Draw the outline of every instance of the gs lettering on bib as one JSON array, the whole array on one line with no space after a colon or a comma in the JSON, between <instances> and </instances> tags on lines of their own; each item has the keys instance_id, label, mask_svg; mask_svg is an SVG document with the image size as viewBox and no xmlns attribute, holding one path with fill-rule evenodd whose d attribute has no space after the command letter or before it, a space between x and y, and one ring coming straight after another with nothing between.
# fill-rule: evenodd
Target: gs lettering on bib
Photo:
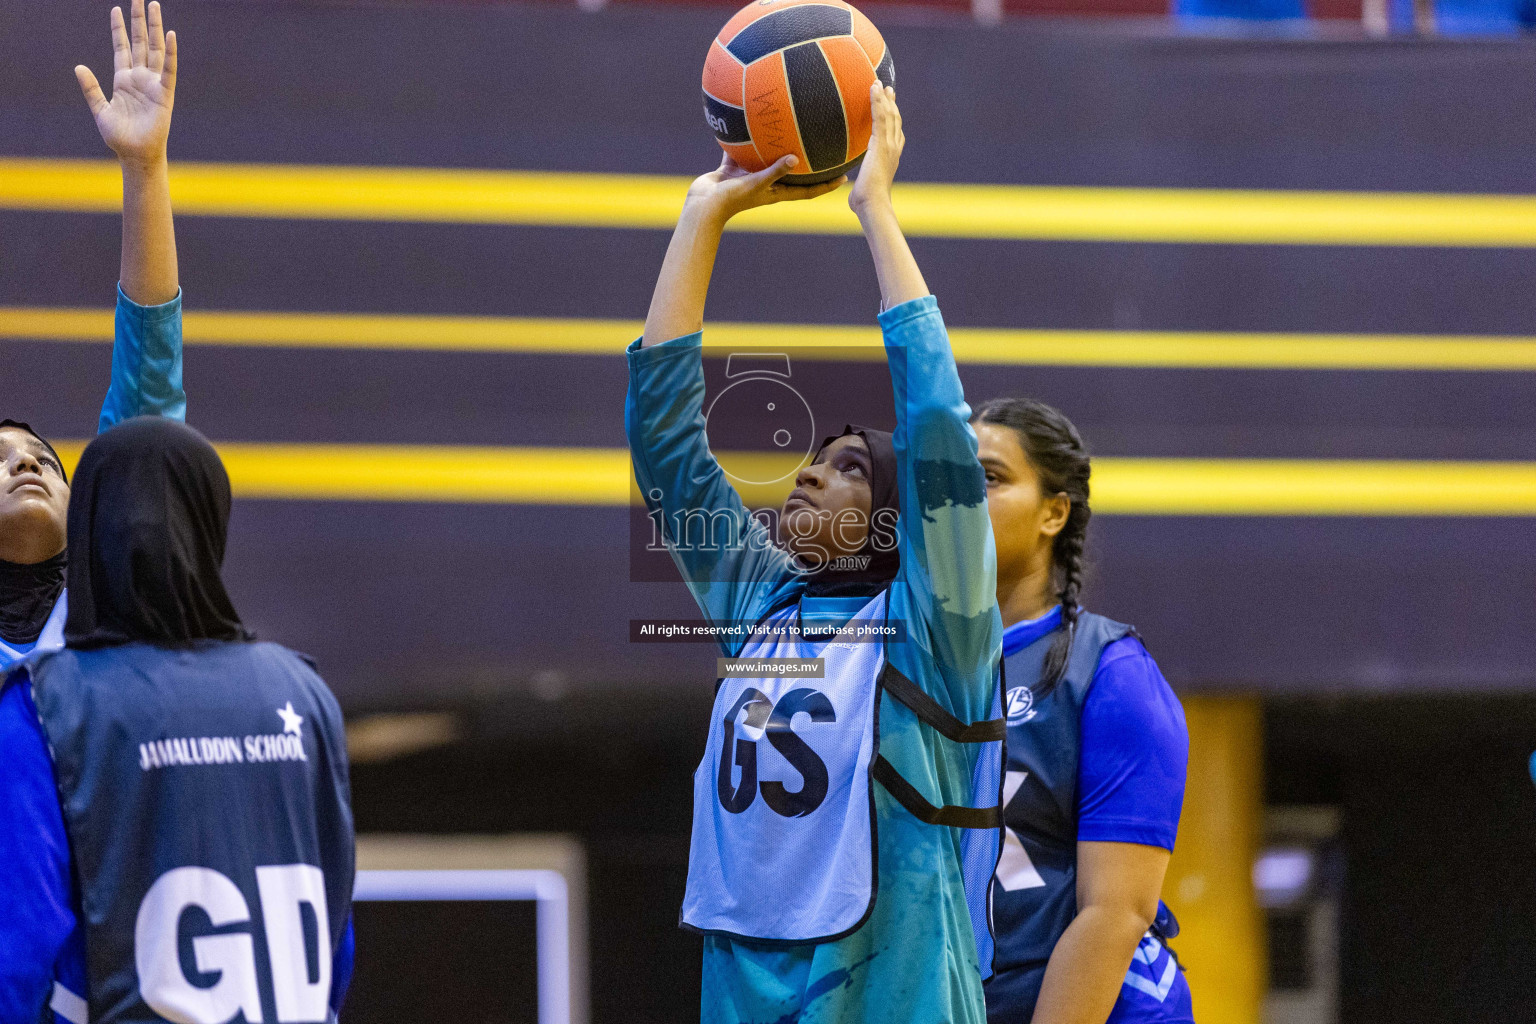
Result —
<instances>
[{"instance_id":1,"label":"gs lettering on bib","mask_svg":"<svg viewBox=\"0 0 1536 1024\"><path fill-rule=\"evenodd\" d=\"M808 679L801 675L722 679L717 690L706 753L695 775L693 832L682 924L692 930L760 941L794 943L832 941L855 931L868 917L876 897L874 851L877 838L872 786L879 781L901 806L927 824L991 832L990 858L978 853L977 893L983 895L995 861L1001 807L934 807L879 754L878 709L882 694L888 694L952 742L991 744L989 755L979 759L974 792L995 795L999 789L1003 722L959 723L889 663L884 642L808 642L794 637L799 605L792 605L765 619L739 656L743 660L822 658L822 678ZM850 624L886 622L888 596L883 591L856 613Z\"/></svg>"},{"instance_id":2,"label":"gs lettering on bib","mask_svg":"<svg viewBox=\"0 0 1536 1024\"><path fill-rule=\"evenodd\" d=\"M695 818L682 923L697 930L753 938L794 942L830 939L854 930L866 917L873 900L873 824L869 767L876 752L875 713L879 678L886 662L883 643L810 643L786 637L799 612L793 604L764 621L739 655L743 659L823 657L823 678L788 677L724 678L716 693L706 754L695 775ZM883 620L886 612L883 592L855 616L858 621Z\"/></svg>"}]
</instances>

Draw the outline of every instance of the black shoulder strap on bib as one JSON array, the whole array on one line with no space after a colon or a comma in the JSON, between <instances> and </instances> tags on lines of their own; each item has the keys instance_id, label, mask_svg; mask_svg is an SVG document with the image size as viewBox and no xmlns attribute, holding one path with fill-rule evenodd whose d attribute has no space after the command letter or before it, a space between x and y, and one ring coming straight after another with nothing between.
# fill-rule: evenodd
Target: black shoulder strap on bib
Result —
<instances>
[{"instance_id":1,"label":"black shoulder strap on bib","mask_svg":"<svg viewBox=\"0 0 1536 1024\"><path fill-rule=\"evenodd\" d=\"M952 805L936 806L927 801L882 755L877 755L871 767L872 775L903 807L924 823L974 829L996 829L1001 823L1001 806L978 808Z\"/></svg>"},{"instance_id":2,"label":"black shoulder strap on bib","mask_svg":"<svg viewBox=\"0 0 1536 1024\"><path fill-rule=\"evenodd\" d=\"M1006 723L1004 719L986 720L967 724L955 717L924 691L893 666L887 663L882 684L885 690L917 715L919 719L952 741L962 743L979 743L1002 741L1006 734Z\"/></svg>"},{"instance_id":3,"label":"black shoulder strap on bib","mask_svg":"<svg viewBox=\"0 0 1536 1024\"><path fill-rule=\"evenodd\" d=\"M911 710L923 722L951 741L962 743L1004 742L1006 735L1006 722L1004 718L965 723L953 715L887 661L881 679L882 688L896 700ZM1002 804L980 808L954 805L936 806L931 803L882 755L877 755L871 766L871 774L904 808L924 823L972 829L997 829L1002 821Z\"/></svg>"}]
</instances>

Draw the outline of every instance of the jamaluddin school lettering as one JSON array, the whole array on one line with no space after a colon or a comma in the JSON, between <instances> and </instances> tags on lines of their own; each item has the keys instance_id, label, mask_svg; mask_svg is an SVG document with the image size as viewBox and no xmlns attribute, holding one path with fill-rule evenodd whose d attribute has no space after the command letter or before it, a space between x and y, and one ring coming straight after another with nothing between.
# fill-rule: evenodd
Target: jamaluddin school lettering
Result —
<instances>
[{"instance_id":1,"label":"jamaluddin school lettering","mask_svg":"<svg viewBox=\"0 0 1536 1024\"><path fill-rule=\"evenodd\" d=\"M238 737L191 737L163 739L139 744L140 766L143 771L174 766L217 765L239 763L260 763L280 761L307 761L301 736L289 734L273 734Z\"/></svg>"}]
</instances>

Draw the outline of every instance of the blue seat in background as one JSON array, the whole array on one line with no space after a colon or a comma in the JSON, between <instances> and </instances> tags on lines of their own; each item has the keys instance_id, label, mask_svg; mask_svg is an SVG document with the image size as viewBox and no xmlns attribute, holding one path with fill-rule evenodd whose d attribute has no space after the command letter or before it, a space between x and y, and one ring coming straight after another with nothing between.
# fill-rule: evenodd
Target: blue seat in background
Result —
<instances>
[{"instance_id":1,"label":"blue seat in background","mask_svg":"<svg viewBox=\"0 0 1536 1024\"><path fill-rule=\"evenodd\" d=\"M1175 18L1182 20L1202 21L1209 19L1256 21L1298 21L1307 17L1304 0L1172 0L1172 12Z\"/></svg>"},{"instance_id":2,"label":"blue seat in background","mask_svg":"<svg viewBox=\"0 0 1536 1024\"><path fill-rule=\"evenodd\" d=\"M1434 0L1437 33L1444 35L1508 35L1526 31L1536 25L1536 3L1531 0ZM1389 23L1394 32L1412 32L1414 23L1413 0L1388 0Z\"/></svg>"},{"instance_id":3,"label":"blue seat in background","mask_svg":"<svg viewBox=\"0 0 1536 1024\"><path fill-rule=\"evenodd\" d=\"M1536 26L1536 0L1434 0L1437 33L1450 36L1519 34ZM1176 19L1188 22L1195 28L1213 28L1223 22L1250 22L1293 23L1299 29L1308 15L1306 0L1172 0L1172 13ZM1389 25L1393 33L1413 34L1414 30L1413 0L1388 0Z\"/></svg>"}]
</instances>

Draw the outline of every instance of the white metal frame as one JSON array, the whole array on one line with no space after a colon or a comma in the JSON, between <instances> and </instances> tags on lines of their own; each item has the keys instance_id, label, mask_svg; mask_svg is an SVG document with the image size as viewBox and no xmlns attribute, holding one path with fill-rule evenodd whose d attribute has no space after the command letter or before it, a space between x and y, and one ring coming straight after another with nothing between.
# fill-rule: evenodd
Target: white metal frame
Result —
<instances>
[{"instance_id":1,"label":"white metal frame","mask_svg":"<svg viewBox=\"0 0 1536 1024\"><path fill-rule=\"evenodd\" d=\"M494 837L449 837L359 836L359 867L354 888L354 901L534 901L536 905L538 1024L587 1024L584 850L576 840L562 836L527 835Z\"/></svg>"},{"instance_id":2,"label":"white metal frame","mask_svg":"<svg viewBox=\"0 0 1536 1024\"><path fill-rule=\"evenodd\" d=\"M570 985L571 942L567 885L562 875L552 870L430 869L422 870L362 870L357 873L353 901L536 901L538 1024L571 1024Z\"/></svg>"}]
</instances>

